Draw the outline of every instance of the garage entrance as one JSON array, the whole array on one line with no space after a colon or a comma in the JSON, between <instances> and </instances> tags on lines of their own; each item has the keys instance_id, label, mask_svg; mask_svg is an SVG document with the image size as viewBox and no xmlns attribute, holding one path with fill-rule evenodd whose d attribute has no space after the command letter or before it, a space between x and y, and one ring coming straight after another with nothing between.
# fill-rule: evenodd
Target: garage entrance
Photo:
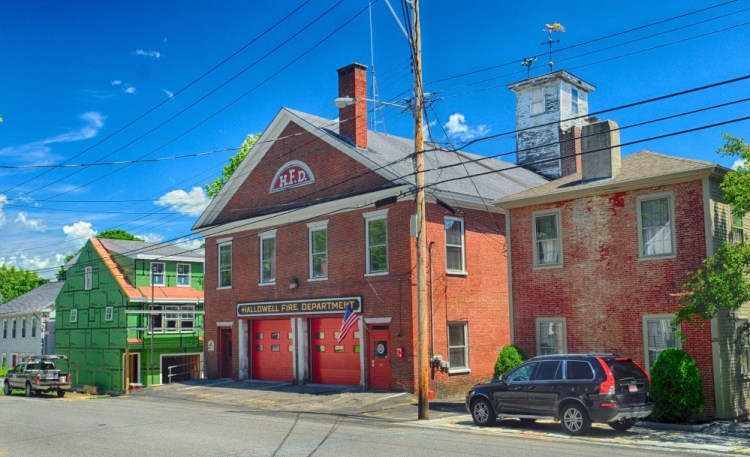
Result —
<instances>
[{"instance_id":1,"label":"garage entrance","mask_svg":"<svg viewBox=\"0 0 750 457\"><path fill-rule=\"evenodd\" d=\"M338 318L311 319L311 362L312 382L322 384L353 385L359 385L361 377L360 372L360 331L355 327L350 330L341 344L337 343L342 320Z\"/></svg>"},{"instance_id":2,"label":"garage entrance","mask_svg":"<svg viewBox=\"0 0 750 457\"><path fill-rule=\"evenodd\" d=\"M283 320L253 320L252 325L252 336L249 340L251 345L250 350L252 361L251 379L288 382L293 380L293 333L290 319Z\"/></svg>"},{"instance_id":3,"label":"garage entrance","mask_svg":"<svg viewBox=\"0 0 750 457\"><path fill-rule=\"evenodd\" d=\"M166 384L176 382L194 379L200 379L202 370L201 363L201 358L199 354L171 355L162 355L161 360L161 380L162 384Z\"/></svg>"}]
</instances>

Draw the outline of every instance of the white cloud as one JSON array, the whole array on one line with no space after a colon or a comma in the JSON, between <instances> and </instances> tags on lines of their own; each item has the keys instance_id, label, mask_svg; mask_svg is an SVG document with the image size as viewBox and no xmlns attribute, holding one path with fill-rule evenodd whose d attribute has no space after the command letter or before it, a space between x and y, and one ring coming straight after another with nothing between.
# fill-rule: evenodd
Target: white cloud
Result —
<instances>
[{"instance_id":1,"label":"white cloud","mask_svg":"<svg viewBox=\"0 0 750 457\"><path fill-rule=\"evenodd\" d=\"M41 219L32 219L28 218L25 212L19 212L16 217L14 222L19 225L33 231L44 231L47 229L43 224Z\"/></svg>"},{"instance_id":2,"label":"white cloud","mask_svg":"<svg viewBox=\"0 0 750 457\"><path fill-rule=\"evenodd\" d=\"M454 113L449 118L448 122L443 125L449 136L460 141L468 141L487 134L490 130L486 125L482 124L475 127L469 126L466 122L465 116L461 113Z\"/></svg>"},{"instance_id":3,"label":"white cloud","mask_svg":"<svg viewBox=\"0 0 750 457\"><path fill-rule=\"evenodd\" d=\"M203 244L203 240L199 239L191 239L181 238L174 243L181 248L186 250L193 251L200 249L202 244Z\"/></svg>"},{"instance_id":4,"label":"white cloud","mask_svg":"<svg viewBox=\"0 0 750 457\"><path fill-rule=\"evenodd\" d=\"M168 98L172 98L174 97L174 93L173 92L166 89L162 89L162 90Z\"/></svg>"},{"instance_id":5,"label":"white cloud","mask_svg":"<svg viewBox=\"0 0 750 457\"><path fill-rule=\"evenodd\" d=\"M148 57L153 58L157 60L161 58L161 53L157 51L153 51L151 50L147 51L143 49L139 49L133 52L134 55Z\"/></svg>"},{"instance_id":6,"label":"white cloud","mask_svg":"<svg viewBox=\"0 0 750 457\"><path fill-rule=\"evenodd\" d=\"M127 86L122 89L123 92L127 94L133 94L135 93L137 89L135 87L131 86Z\"/></svg>"},{"instance_id":7,"label":"white cloud","mask_svg":"<svg viewBox=\"0 0 750 457\"><path fill-rule=\"evenodd\" d=\"M158 243L163 241L164 240L164 236L156 233L148 233L144 234L140 234L136 235L138 237L142 239L147 242L153 242Z\"/></svg>"},{"instance_id":8,"label":"white cloud","mask_svg":"<svg viewBox=\"0 0 750 457\"><path fill-rule=\"evenodd\" d=\"M47 279L54 279L57 270L54 268L62 264L63 255L59 254L45 257L37 256L29 257L23 254L18 254L7 257L0 257L0 265L4 265L11 267L23 268L28 270L35 271L41 276Z\"/></svg>"},{"instance_id":9,"label":"white cloud","mask_svg":"<svg viewBox=\"0 0 750 457\"><path fill-rule=\"evenodd\" d=\"M82 239L81 244L85 243L87 239L91 238L92 236L96 235L96 230L93 229L91 222L79 221L74 224L63 226L63 233L72 239Z\"/></svg>"},{"instance_id":10,"label":"white cloud","mask_svg":"<svg viewBox=\"0 0 750 457\"><path fill-rule=\"evenodd\" d=\"M189 193L181 189L170 191L153 203L160 206L168 206L174 211L183 214L193 216L197 216L201 214L209 204L209 200L202 187L193 187Z\"/></svg>"},{"instance_id":11,"label":"white cloud","mask_svg":"<svg viewBox=\"0 0 750 457\"><path fill-rule=\"evenodd\" d=\"M121 80L112 80L111 83L112 86L118 86L123 84L123 81Z\"/></svg>"},{"instance_id":12,"label":"white cloud","mask_svg":"<svg viewBox=\"0 0 750 457\"><path fill-rule=\"evenodd\" d=\"M0 194L0 227L4 226L7 220L5 214L3 210L4 205L8 204L8 199L6 195L2 194Z\"/></svg>"},{"instance_id":13,"label":"white cloud","mask_svg":"<svg viewBox=\"0 0 750 457\"><path fill-rule=\"evenodd\" d=\"M745 167L745 160L743 159L738 159L733 163L732 168L733 170L737 170L741 167Z\"/></svg>"},{"instance_id":14,"label":"white cloud","mask_svg":"<svg viewBox=\"0 0 750 457\"><path fill-rule=\"evenodd\" d=\"M83 113L78 117L85 122L84 126L76 130L72 130L52 137L18 146L11 146L0 149L0 156L21 157L30 162L44 162L48 161L51 150L50 145L58 143L66 143L86 140L94 137L98 135L99 131L103 128L106 118L102 113L92 111Z\"/></svg>"}]
</instances>

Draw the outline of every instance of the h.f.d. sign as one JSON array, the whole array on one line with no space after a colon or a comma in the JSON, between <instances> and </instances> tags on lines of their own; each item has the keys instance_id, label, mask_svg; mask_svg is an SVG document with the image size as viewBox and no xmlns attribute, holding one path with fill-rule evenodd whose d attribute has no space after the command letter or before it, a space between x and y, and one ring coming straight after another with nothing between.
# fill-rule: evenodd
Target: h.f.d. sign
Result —
<instances>
[{"instance_id":1,"label":"h.f.d. sign","mask_svg":"<svg viewBox=\"0 0 750 457\"><path fill-rule=\"evenodd\" d=\"M314 183L314 177L310 169L304 162L294 160L286 163L279 169L274 177L270 190L270 192L276 192L300 186Z\"/></svg>"}]
</instances>

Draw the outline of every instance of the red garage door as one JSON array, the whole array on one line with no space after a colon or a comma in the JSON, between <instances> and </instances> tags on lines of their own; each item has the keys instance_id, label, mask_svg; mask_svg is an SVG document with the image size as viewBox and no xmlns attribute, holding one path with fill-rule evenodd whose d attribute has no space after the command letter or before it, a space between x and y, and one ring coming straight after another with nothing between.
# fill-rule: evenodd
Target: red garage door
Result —
<instances>
[{"instance_id":1,"label":"red garage door","mask_svg":"<svg viewBox=\"0 0 750 457\"><path fill-rule=\"evenodd\" d=\"M350 330L342 343L337 345L338 331L342 322L341 317L324 319L313 319L311 324L312 342L311 348L312 354L311 360L312 366L313 383L345 385L360 385L360 352L359 331L356 326Z\"/></svg>"},{"instance_id":2,"label":"red garage door","mask_svg":"<svg viewBox=\"0 0 750 457\"><path fill-rule=\"evenodd\" d=\"M291 320L285 320L255 320L252 324L251 350L252 358L252 378L260 380L293 381L293 354Z\"/></svg>"}]
</instances>

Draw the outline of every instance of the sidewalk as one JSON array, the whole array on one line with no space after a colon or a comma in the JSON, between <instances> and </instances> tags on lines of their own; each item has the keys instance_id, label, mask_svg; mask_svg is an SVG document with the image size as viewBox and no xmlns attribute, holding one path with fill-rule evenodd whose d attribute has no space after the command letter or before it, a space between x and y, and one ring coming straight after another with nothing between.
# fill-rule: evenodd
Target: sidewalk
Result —
<instances>
[{"instance_id":1,"label":"sidewalk","mask_svg":"<svg viewBox=\"0 0 750 457\"><path fill-rule=\"evenodd\" d=\"M275 411L304 414L323 414L351 418L359 418L420 427L440 428L468 433L507 435L519 435L556 440L578 439L605 444L615 443L636 446L654 447L679 451L701 451L726 454L750 455L750 422L719 421L693 426L640 422L628 432L616 432L605 424L595 424L590 433L582 437L570 437L562 432L559 423L548 420L540 420L531 425L525 425L514 419L500 420L496 426L481 428L474 425L462 401L457 399L430 401L430 421L417 420L417 401L413 394L402 392L386 392L364 391L352 386L302 385L256 381L225 380L196 380L144 389L128 394L134 397L167 398L262 411Z\"/></svg>"}]
</instances>

